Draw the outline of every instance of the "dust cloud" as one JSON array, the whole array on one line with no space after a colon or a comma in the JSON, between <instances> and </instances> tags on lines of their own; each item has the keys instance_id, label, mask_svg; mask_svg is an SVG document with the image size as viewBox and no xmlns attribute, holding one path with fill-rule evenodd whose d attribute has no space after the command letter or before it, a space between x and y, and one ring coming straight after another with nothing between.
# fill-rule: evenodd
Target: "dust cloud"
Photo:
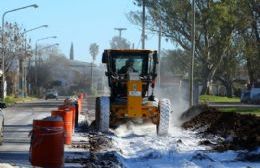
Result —
<instances>
[{"instance_id":1,"label":"dust cloud","mask_svg":"<svg viewBox=\"0 0 260 168\"><path fill-rule=\"evenodd\" d=\"M170 87L159 88L155 88L156 92L155 93L159 100L165 98L169 99L171 103L172 107L172 112L170 116L170 128L174 127L178 127L184 122L180 119L181 117L181 116L189 107L188 95L187 91L177 86L168 86Z\"/></svg>"},{"instance_id":2,"label":"dust cloud","mask_svg":"<svg viewBox=\"0 0 260 168\"><path fill-rule=\"evenodd\" d=\"M171 101L172 107L172 111L170 115L169 134L171 135L175 135L177 130L178 133L180 128L179 128L184 121L180 119L181 115L189 108L188 98L187 93L186 93L178 87L172 86L173 87L161 88L155 88L154 93L155 97L159 100L165 98L169 99ZM156 130L156 125L155 125L150 122L143 122L129 121L125 124L123 124L114 130L113 129L114 134L118 137L129 137L139 135L139 136L150 135L157 135Z\"/></svg>"}]
</instances>

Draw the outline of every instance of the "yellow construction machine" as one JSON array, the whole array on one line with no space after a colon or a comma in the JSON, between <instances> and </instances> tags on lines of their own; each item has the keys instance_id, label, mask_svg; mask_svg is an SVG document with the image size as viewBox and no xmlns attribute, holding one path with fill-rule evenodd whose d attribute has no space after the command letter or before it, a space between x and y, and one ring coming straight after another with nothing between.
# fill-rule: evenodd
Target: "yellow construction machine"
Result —
<instances>
[{"instance_id":1,"label":"yellow construction machine","mask_svg":"<svg viewBox=\"0 0 260 168\"><path fill-rule=\"evenodd\" d=\"M99 131L107 133L110 127L115 127L130 120L142 119L143 120L148 120L157 125L157 135L165 135L168 133L170 113L171 111L171 102L167 99L158 100L154 95L155 80L157 76L157 72L156 68L158 63L157 51L145 50L105 50L102 57L102 63L106 63L107 67L106 75L108 78L108 82L110 89L110 96L104 96L96 98L96 126Z\"/></svg>"}]
</instances>

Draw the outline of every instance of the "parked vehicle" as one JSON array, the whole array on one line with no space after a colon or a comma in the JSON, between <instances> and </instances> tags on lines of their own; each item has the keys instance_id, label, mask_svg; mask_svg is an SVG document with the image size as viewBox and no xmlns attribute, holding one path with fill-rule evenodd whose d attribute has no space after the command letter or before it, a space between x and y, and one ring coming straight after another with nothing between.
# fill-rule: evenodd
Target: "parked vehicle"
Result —
<instances>
[{"instance_id":1,"label":"parked vehicle","mask_svg":"<svg viewBox=\"0 0 260 168\"><path fill-rule=\"evenodd\" d=\"M252 103L255 104L260 104L260 93L257 94L252 97Z\"/></svg>"},{"instance_id":2,"label":"parked vehicle","mask_svg":"<svg viewBox=\"0 0 260 168\"><path fill-rule=\"evenodd\" d=\"M247 103L245 104L255 103L253 104L258 103L260 103L260 88L253 88L250 90L248 90L244 92L241 94L241 98L240 99L241 103Z\"/></svg>"},{"instance_id":3,"label":"parked vehicle","mask_svg":"<svg viewBox=\"0 0 260 168\"><path fill-rule=\"evenodd\" d=\"M246 104L250 103L251 99L250 98L250 91L245 91L247 92L242 93L240 100L241 103L245 103Z\"/></svg>"},{"instance_id":4,"label":"parked vehicle","mask_svg":"<svg viewBox=\"0 0 260 168\"><path fill-rule=\"evenodd\" d=\"M57 91L48 91L45 95L45 100L50 99L56 99L57 100L58 99L58 95Z\"/></svg>"},{"instance_id":5,"label":"parked vehicle","mask_svg":"<svg viewBox=\"0 0 260 168\"><path fill-rule=\"evenodd\" d=\"M1 102L0 105L0 145L2 145L4 138L3 132L4 130L4 115L2 109L6 108L6 104Z\"/></svg>"}]
</instances>

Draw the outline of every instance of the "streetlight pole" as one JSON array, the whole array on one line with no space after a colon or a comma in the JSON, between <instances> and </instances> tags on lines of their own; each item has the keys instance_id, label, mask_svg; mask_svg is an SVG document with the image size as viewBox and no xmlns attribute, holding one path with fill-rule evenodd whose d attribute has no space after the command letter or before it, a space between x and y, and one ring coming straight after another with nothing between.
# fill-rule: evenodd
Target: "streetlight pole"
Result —
<instances>
[{"instance_id":1,"label":"streetlight pole","mask_svg":"<svg viewBox=\"0 0 260 168\"><path fill-rule=\"evenodd\" d=\"M35 49L35 67L37 62L36 59L37 61L38 51L38 42L44 40L45 40L53 38L57 38L57 36L50 36L46 37L36 40Z\"/></svg>"},{"instance_id":2,"label":"streetlight pole","mask_svg":"<svg viewBox=\"0 0 260 168\"><path fill-rule=\"evenodd\" d=\"M20 63L21 68L19 69L21 70L20 73L20 87L22 96L25 97L27 96L27 85L26 78L27 74L26 74L27 72L25 67L24 62L26 58L27 52L27 41L25 37L25 54L24 58L21 58ZM21 34L23 35L29 32L42 28L46 28L49 26L47 25L43 25L30 29L26 30Z\"/></svg>"},{"instance_id":3,"label":"streetlight pole","mask_svg":"<svg viewBox=\"0 0 260 168\"><path fill-rule=\"evenodd\" d=\"M47 25L42 25L28 30L25 30L22 34L22 35L35 30L42 28L47 28L49 26Z\"/></svg>"},{"instance_id":4,"label":"streetlight pole","mask_svg":"<svg viewBox=\"0 0 260 168\"><path fill-rule=\"evenodd\" d=\"M58 44L60 43L56 43L51 45L38 49L41 50L47 49L55 46L56 46L60 45Z\"/></svg>"},{"instance_id":5,"label":"streetlight pole","mask_svg":"<svg viewBox=\"0 0 260 168\"><path fill-rule=\"evenodd\" d=\"M4 67L5 61L5 51L4 36L5 31L4 28L4 22L5 16L9 13L20 10L32 7L34 8L38 8L38 5L34 4L32 5L30 5L18 8L4 12L2 16L2 40L1 38L2 44L2 72L3 70L2 75L2 83L1 87L2 89L2 93L1 97L3 102L4 102L5 94L5 65Z\"/></svg>"},{"instance_id":6,"label":"streetlight pole","mask_svg":"<svg viewBox=\"0 0 260 168\"><path fill-rule=\"evenodd\" d=\"M50 39L53 38L57 38L57 36L50 36L46 37L36 40L35 49L35 62L34 60L35 64L35 78L34 89L37 96L37 88L38 81L37 77L38 79L37 74L37 64L38 50L38 42L44 40Z\"/></svg>"},{"instance_id":7,"label":"streetlight pole","mask_svg":"<svg viewBox=\"0 0 260 168\"><path fill-rule=\"evenodd\" d=\"M54 47L54 46L58 46L59 44L60 43L56 43L51 45L38 49L41 50L42 50ZM39 64L40 62L40 57L39 59Z\"/></svg>"}]
</instances>

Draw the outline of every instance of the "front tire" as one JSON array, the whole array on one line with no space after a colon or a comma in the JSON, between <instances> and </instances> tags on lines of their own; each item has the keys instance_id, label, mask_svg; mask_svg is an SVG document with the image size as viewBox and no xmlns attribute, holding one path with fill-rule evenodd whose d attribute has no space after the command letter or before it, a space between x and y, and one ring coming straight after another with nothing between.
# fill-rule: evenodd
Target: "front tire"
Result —
<instances>
[{"instance_id":1,"label":"front tire","mask_svg":"<svg viewBox=\"0 0 260 168\"><path fill-rule=\"evenodd\" d=\"M161 101L160 99L159 106L159 111L160 113L159 122L157 126L157 135L162 136L167 135L168 133L170 119L171 105L170 100L168 99L162 99Z\"/></svg>"},{"instance_id":2,"label":"front tire","mask_svg":"<svg viewBox=\"0 0 260 168\"><path fill-rule=\"evenodd\" d=\"M110 98L108 97L103 96L101 97L96 98L96 120L96 126L97 130L101 132L106 133L109 131L109 127L110 113Z\"/></svg>"}]
</instances>

